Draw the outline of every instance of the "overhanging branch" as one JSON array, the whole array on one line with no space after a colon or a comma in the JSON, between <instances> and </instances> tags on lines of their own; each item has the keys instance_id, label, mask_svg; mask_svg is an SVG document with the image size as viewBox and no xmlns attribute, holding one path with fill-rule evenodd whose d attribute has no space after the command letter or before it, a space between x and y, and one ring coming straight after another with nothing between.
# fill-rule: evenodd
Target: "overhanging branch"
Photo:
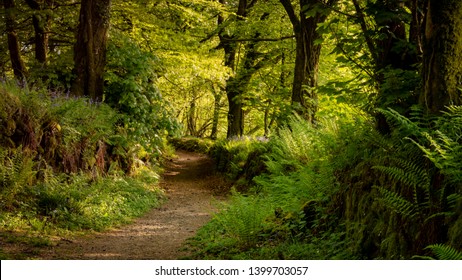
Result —
<instances>
[{"instance_id":1,"label":"overhanging branch","mask_svg":"<svg viewBox=\"0 0 462 280\"><path fill-rule=\"evenodd\" d=\"M277 41L282 41L287 39L291 39L295 38L295 35L287 35L289 36L285 36L278 38L251 38L233 39L224 39L224 41L237 42L255 42L270 41L268 42Z\"/></svg>"}]
</instances>

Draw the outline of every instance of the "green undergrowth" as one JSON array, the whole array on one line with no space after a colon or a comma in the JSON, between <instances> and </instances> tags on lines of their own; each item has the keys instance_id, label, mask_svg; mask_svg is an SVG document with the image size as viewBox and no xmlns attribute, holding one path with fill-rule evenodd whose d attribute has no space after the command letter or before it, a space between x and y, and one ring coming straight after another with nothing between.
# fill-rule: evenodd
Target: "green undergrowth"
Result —
<instances>
[{"instance_id":1,"label":"green undergrowth","mask_svg":"<svg viewBox=\"0 0 462 280\"><path fill-rule=\"evenodd\" d=\"M163 196L162 192L156 185L158 176L149 172L144 172L138 176L128 177L107 177L94 180L84 175L66 175L56 176L38 184L26 188L16 195L16 203L14 211L1 211L0 216L2 229L10 231L16 231L47 235L64 234L74 231L93 230L99 231L112 226L123 224L140 215L149 209L159 205Z\"/></svg>"},{"instance_id":2,"label":"green undergrowth","mask_svg":"<svg viewBox=\"0 0 462 280\"><path fill-rule=\"evenodd\" d=\"M215 162L216 171L221 173L234 183L235 188L242 192L248 190L253 183L252 178L265 172L266 168L263 157L267 152L268 147L266 140L262 141L252 138L248 138L244 137L240 139L230 140L213 140L201 138L187 137L170 139L169 143L177 149L201 153L209 155Z\"/></svg>"},{"instance_id":3,"label":"green undergrowth","mask_svg":"<svg viewBox=\"0 0 462 280\"><path fill-rule=\"evenodd\" d=\"M235 187L240 191L246 192L253 184L252 178L266 171L266 167L262 156L267 152L269 146L268 146L266 141L259 141L252 138L241 138L243 139L227 140L221 140L217 141L210 151L209 153L215 161L217 171L224 174L231 180L235 182Z\"/></svg>"},{"instance_id":4,"label":"green undergrowth","mask_svg":"<svg viewBox=\"0 0 462 280\"><path fill-rule=\"evenodd\" d=\"M462 201L461 150L462 128L460 107L450 107L442 116L426 116L419 108L414 108L409 116L405 117L392 110L383 110L392 132L386 136L376 131L372 119L366 115L361 115L338 119L321 119L316 128L294 117L267 142L245 140L217 142L211 150L219 167L238 183L231 198L205 227L189 242L190 258L199 259L400 259L423 258L453 259L459 257L462 246Z\"/></svg>"},{"instance_id":5,"label":"green undergrowth","mask_svg":"<svg viewBox=\"0 0 462 280\"><path fill-rule=\"evenodd\" d=\"M337 192L339 187L335 179L333 160L334 151L338 148L341 133L347 134L347 129L343 131L334 123L326 121L321 128L315 128L294 116L286 126L280 128L277 135L266 141L253 141L248 139L219 143L212 149L218 165L223 164L219 170L224 171L238 183L231 199L207 226L201 229L197 236L189 242L190 248L194 253L191 258L220 259L295 259L354 258L345 249L345 227L336 219L328 216L328 208L332 195ZM350 126L357 125L351 122Z\"/></svg>"},{"instance_id":6,"label":"green undergrowth","mask_svg":"<svg viewBox=\"0 0 462 280\"><path fill-rule=\"evenodd\" d=\"M5 82L0 85L0 94L2 98L0 105L0 219L2 242L25 244L34 247L49 246L54 236L64 236L91 231L98 231L129 222L162 202L163 194L158 186L160 154L166 156L169 150L165 138L141 144L137 143L130 127L124 121L127 117L105 104L96 104L85 98L75 98L62 93L21 88ZM6 258L7 252L3 250L0 254ZM158 153L151 153L147 151L162 151ZM29 256L15 256L19 258L26 258Z\"/></svg>"}]
</instances>

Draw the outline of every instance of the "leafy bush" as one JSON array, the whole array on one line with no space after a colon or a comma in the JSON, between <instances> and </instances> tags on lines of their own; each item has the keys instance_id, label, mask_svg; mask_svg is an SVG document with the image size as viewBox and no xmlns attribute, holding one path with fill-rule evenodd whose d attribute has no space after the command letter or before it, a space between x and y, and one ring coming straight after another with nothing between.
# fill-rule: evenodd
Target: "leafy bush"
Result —
<instances>
[{"instance_id":1,"label":"leafy bush","mask_svg":"<svg viewBox=\"0 0 462 280\"><path fill-rule=\"evenodd\" d=\"M249 184L252 184L252 179L256 176L266 171L263 162L263 154L265 154L268 146L266 141L262 141L250 138L243 138L241 139L216 141L209 153L215 161L217 167L217 171L225 173L229 178L246 189Z\"/></svg>"},{"instance_id":2,"label":"leafy bush","mask_svg":"<svg viewBox=\"0 0 462 280\"><path fill-rule=\"evenodd\" d=\"M143 51L126 37L120 34L116 34L108 47L108 62L106 76L107 85L105 91L105 101L124 115L122 122L129 135L144 147L149 153L161 154L161 148L165 135L177 136L181 128L174 118L169 104L163 97L155 85L157 75L155 71L158 60L152 53Z\"/></svg>"}]
</instances>

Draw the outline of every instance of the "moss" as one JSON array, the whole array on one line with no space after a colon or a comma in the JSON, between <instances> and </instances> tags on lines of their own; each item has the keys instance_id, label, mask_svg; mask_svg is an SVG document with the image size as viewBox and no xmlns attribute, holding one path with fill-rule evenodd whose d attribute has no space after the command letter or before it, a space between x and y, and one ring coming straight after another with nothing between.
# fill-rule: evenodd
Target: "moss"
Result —
<instances>
[{"instance_id":1,"label":"moss","mask_svg":"<svg viewBox=\"0 0 462 280\"><path fill-rule=\"evenodd\" d=\"M462 249L462 212L460 208L458 212L458 217L456 218L454 223L453 223L449 229L448 234L449 244L453 247L460 250Z\"/></svg>"}]
</instances>

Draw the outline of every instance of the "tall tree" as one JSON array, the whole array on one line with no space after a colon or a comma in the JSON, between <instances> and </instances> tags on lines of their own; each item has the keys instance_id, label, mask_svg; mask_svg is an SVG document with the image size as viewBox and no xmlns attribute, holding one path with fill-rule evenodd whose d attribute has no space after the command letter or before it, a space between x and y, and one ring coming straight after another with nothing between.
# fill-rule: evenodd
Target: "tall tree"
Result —
<instances>
[{"instance_id":1,"label":"tall tree","mask_svg":"<svg viewBox=\"0 0 462 280\"><path fill-rule=\"evenodd\" d=\"M438 113L448 105L462 105L462 99L462 1L458 0L440 0L438 1L428 1L423 46L423 69L422 73L423 81L423 89L420 100L430 113Z\"/></svg>"},{"instance_id":2,"label":"tall tree","mask_svg":"<svg viewBox=\"0 0 462 280\"><path fill-rule=\"evenodd\" d=\"M38 62L44 64L47 62L48 51L49 35L49 30L50 22L51 18L48 10L53 6L55 0L25 0L29 7L35 11L32 18L35 36L34 35L35 47L35 57Z\"/></svg>"},{"instance_id":3,"label":"tall tree","mask_svg":"<svg viewBox=\"0 0 462 280\"><path fill-rule=\"evenodd\" d=\"M226 92L229 106L228 115L228 121L227 138L231 138L236 136L241 137L244 133L244 113L241 95L242 90L245 86L241 80L235 75L231 75L226 82ZM235 34L231 34L226 30L225 26L227 23L221 13L218 17L218 28L221 29L219 33L220 45L224 50L225 54L224 64L232 70L234 73L237 67L236 60L238 49L238 42L234 40L237 36ZM246 17L249 9L256 4L257 0L253 0L249 2L246 0L239 0L236 15L236 21L243 21ZM226 0L219 0L220 4L226 5ZM246 75L246 79L250 75Z\"/></svg>"},{"instance_id":4,"label":"tall tree","mask_svg":"<svg viewBox=\"0 0 462 280\"><path fill-rule=\"evenodd\" d=\"M417 103L417 95L414 90L418 82L417 67L421 53L421 25L423 20L422 9L422 0L387 0L367 1L353 0L353 6L356 12L354 19L359 24L370 55L370 70L377 93L374 106L381 108L392 108L405 114L413 104ZM384 134L391 132L383 114L377 112L376 116L377 128ZM398 83L395 79L401 79L404 83Z\"/></svg>"},{"instance_id":5,"label":"tall tree","mask_svg":"<svg viewBox=\"0 0 462 280\"><path fill-rule=\"evenodd\" d=\"M294 76L291 101L295 111L310 122L315 123L315 116L318 106L316 88L318 80L318 69L321 50L320 38L322 40L322 34L317 30L318 24L323 23L326 19L330 11L327 7L332 6L337 0L299 0L297 9L295 7L290 0L280 0L280 1L287 13L292 24L296 42L296 56L294 72ZM300 11L297 16L296 10Z\"/></svg>"},{"instance_id":6,"label":"tall tree","mask_svg":"<svg viewBox=\"0 0 462 280\"><path fill-rule=\"evenodd\" d=\"M78 30L76 43L74 47L74 69L75 79L72 86L71 92L77 96L87 96L96 101L101 101L103 98L103 89L104 83L103 76L106 63L106 53L110 15L111 0L82 0L81 5Z\"/></svg>"},{"instance_id":7,"label":"tall tree","mask_svg":"<svg viewBox=\"0 0 462 280\"><path fill-rule=\"evenodd\" d=\"M13 70L15 76L18 80L22 80L27 77L28 71L24 62L21 55L21 49L20 44L16 30L16 12L17 12L14 0L3 0L3 6L6 12L5 17L6 32L7 32L8 47Z\"/></svg>"},{"instance_id":8,"label":"tall tree","mask_svg":"<svg viewBox=\"0 0 462 280\"><path fill-rule=\"evenodd\" d=\"M273 39L261 38L262 32L256 28L250 28L249 18L248 14L257 4L257 0L248 1L246 0L239 0L234 18L225 20L222 15L219 16L218 23L220 46L225 50L225 65L231 69L232 73L226 82L225 90L227 95L229 109L228 112L228 121L227 138L238 137L244 135L244 118L246 113L243 108L245 99L244 95L248 88L253 76L269 62L274 63L280 59L282 55L275 55L270 51L263 51L258 42L279 39ZM267 21L270 15L269 11L261 11L255 13L254 18L261 22ZM247 34L248 38L241 38L244 36L238 31L245 25L244 29L253 30ZM237 29L232 31L226 28L232 20L236 23ZM227 1L220 0L221 4Z\"/></svg>"}]
</instances>

